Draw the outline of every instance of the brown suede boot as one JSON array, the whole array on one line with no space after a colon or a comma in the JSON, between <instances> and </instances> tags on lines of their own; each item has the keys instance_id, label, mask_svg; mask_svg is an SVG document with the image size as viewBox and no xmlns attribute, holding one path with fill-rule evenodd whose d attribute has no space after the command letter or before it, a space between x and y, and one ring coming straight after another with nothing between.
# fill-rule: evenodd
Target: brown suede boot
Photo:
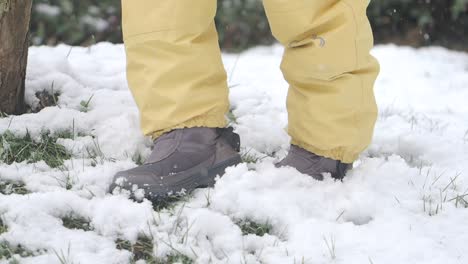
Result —
<instances>
[{"instance_id":1,"label":"brown suede boot","mask_svg":"<svg viewBox=\"0 0 468 264\"><path fill-rule=\"evenodd\" d=\"M152 153L148 159L143 165L130 170L117 173L110 188L111 193L116 188L127 190L131 192L137 189L143 189L145 197L151 199L159 197L164 197L170 194L177 194L181 192L190 192L197 188L210 187L214 185L216 175L223 175L226 168L237 164L241 162L241 158L239 154L240 142L239 136L233 132L232 128L219 129L213 128L187 128L174 130L159 137L154 143L154 148Z\"/></svg>"}]
</instances>

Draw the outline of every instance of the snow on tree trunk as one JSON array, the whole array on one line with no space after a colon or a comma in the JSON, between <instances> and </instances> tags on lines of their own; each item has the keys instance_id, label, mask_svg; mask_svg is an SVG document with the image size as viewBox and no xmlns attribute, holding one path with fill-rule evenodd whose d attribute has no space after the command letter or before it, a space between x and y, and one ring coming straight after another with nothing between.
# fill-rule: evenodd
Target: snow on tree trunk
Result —
<instances>
[{"instance_id":1,"label":"snow on tree trunk","mask_svg":"<svg viewBox=\"0 0 468 264\"><path fill-rule=\"evenodd\" d=\"M28 37L31 12L32 0L0 0L0 111L9 114L19 114L24 112L24 98L25 80L29 41Z\"/></svg>"}]
</instances>

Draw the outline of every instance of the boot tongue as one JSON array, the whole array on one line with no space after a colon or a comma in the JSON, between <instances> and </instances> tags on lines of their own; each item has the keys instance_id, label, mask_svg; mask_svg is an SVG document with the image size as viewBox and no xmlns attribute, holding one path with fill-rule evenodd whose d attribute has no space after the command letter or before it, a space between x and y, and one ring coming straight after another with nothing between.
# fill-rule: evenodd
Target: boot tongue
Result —
<instances>
[{"instance_id":1,"label":"boot tongue","mask_svg":"<svg viewBox=\"0 0 468 264\"><path fill-rule=\"evenodd\" d=\"M148 164L158 162L168 157L177 150L184 152L191 152L196 153L214 145L217 135L215 129L205 128L187 128L185 129L177 129L163 135L156 139L152 153L145 163Z\"/></svg>"},{"instance_id":2,"label":"boot tongue","mask_svg":"<svg viewBox=\"0 0 468 264\"><path fill-rule=\"evenodd\" d=\"M168 133L164 134L155 140L153 150L151 154L145 163L148 164L158 162L166 158L174 152L177 148L181 141L182 135L182 130L175 130Z\"/></svg>"},{"instance_id":3,"label":"boot tongue","mask_svg":"<svg viewBox=\"0 0 468 264\"><path fill-rule=\"evenodd\" d=\"M195 128L184 129L181 140L181 144L178 146L178 150L182 152L193 153L199 155L208 148L213 147L216 143L216 139L218 136L215 129L211 128L201 128L197 127Z\"/></svg>"}]
</instances>

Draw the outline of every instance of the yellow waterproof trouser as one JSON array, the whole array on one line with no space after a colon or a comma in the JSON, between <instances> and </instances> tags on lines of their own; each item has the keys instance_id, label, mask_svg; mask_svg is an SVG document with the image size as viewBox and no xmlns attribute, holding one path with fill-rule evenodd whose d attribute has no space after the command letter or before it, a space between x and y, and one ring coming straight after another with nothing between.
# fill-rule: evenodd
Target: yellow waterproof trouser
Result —
<instances>
[{"instance_id":1,"label":"yellow waterproof trouser","mask_svg":"<svg viewBox=\"0 0 468 264\"><path fill-rule=\"evenodd\" d=\"M274 36L286 47L281 69L290 86L287 102L289 117L288 131L292 139L292 143L319 155L349 163L353 162L371 141L377 112L373 91L373 86L379 70L379 64L369 53L373 45L373 36L366 14L368 0L263 0ZM123 28L127 59L127 72L128 82L140 111L142 129L145 134L156 137L175 128L194 127L226 127L225 115L229 108L227 80L221 57L214 21L216 10L216 0L123 0Z\"/></svg>"}]
</instances>

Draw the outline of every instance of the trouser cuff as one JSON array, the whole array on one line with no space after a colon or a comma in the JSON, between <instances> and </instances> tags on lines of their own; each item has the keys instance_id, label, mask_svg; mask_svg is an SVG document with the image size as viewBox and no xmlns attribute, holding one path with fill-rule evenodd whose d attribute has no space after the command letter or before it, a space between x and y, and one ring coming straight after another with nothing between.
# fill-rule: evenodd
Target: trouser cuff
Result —
<instances>
[{"instance_id":1,"label":"trouser cuff","mask_svg":"<svg viewBox=\"0 0 468 264\"><path fill-rule=\"evenodd\" d=\"M176 129L199 127L222 128L226 127L227 123L226 119L223 114L217 113L210 113L212 114L206 115L197 116L189 120L177 125L167 128L160 130L154 132L149 134L154 141L156 139L165 133L169 132Z\"/></svg>"}]
</instances>

